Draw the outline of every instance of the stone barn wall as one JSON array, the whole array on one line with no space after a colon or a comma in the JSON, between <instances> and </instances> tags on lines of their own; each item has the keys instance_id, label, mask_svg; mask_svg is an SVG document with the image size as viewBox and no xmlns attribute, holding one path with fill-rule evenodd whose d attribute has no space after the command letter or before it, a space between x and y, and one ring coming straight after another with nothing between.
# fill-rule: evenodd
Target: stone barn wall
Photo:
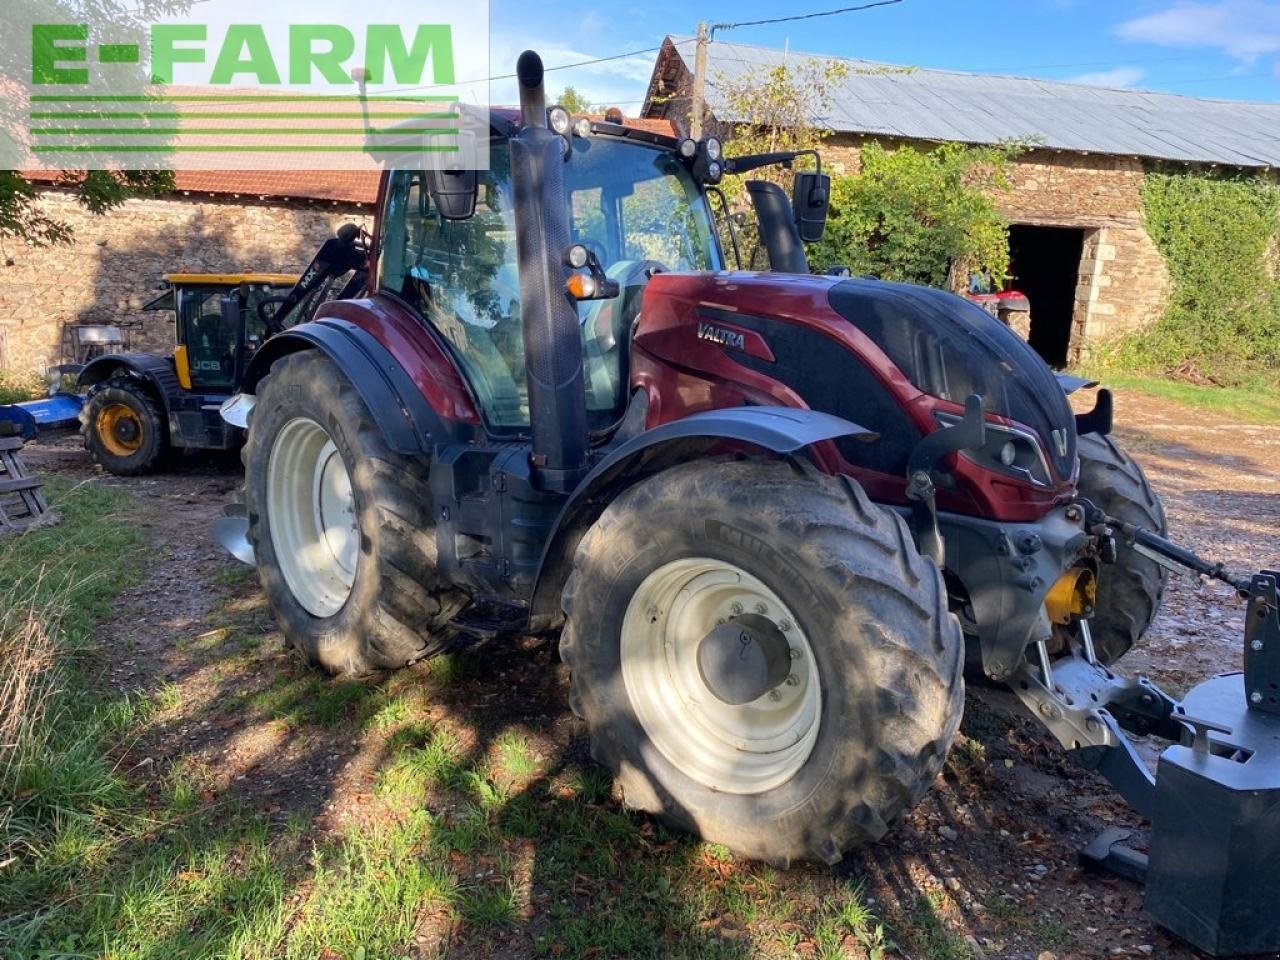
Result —
<instances>
[{"instance_id":1,"label":"stone barn wall","mask_svg":"<svg viewBox=\"0 0 1280 960\"><path fill-rule=\"evenodd\" d=\"M57 189L42 190L40 202L44 212L73 226L74 240L68 245L38 248L8 241L0 253L0 368L19 371L40 370L63 359L61 353L64 326L83 323L121 323L133 325L129 332L133 348L167 354L173 346L173 312L141 312L140 307L164 291L163 274L179 272L301 272L321 244L342 223L352 221L371 227L372 208L358 204L315 201L246 200L207 194L131 200L103 215L91 215L78 205L72 193Z\"/></svg>"},{"instance_id":2,"label":"stone barn wall","mask_svg":"<svg viewBox=\"0 0 1280 960\"><path fill-rule=\"evenodd\" d=\"M999 208L1012 225L1076 227L1084 231L1084 249L1079 268L1071 341L1071 360L1079 359L1091 341L1151 325L1163 313L1170 284L1165 262L1143 227L1140 191L1144 173L1141 160L1033 149L1011 164L1011 190L996 197ZM862 138L836 136L821 148L827 163L835 173L856 174L859 169Z\"/></svg>"}]
</instances>

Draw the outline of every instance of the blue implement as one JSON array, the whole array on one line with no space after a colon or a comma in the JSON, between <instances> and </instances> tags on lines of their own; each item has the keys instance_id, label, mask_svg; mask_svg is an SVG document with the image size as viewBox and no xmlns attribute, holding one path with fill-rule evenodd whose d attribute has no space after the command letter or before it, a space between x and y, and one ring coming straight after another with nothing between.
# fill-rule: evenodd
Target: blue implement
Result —
<instances>
[{"instance_id":1,"label":"blue implement","mask_svg":"<svg viewBox=\"0 0 1280 960\"><path fill-rule=\"evenodd\" d=\"M79 424L79 415L84 403L84 397L74 394L60 393L44 399L0 406L0 423L11 423L16 425L23 439L29 441L43 435L77 429Z\"/></svg>"}]
</instances>

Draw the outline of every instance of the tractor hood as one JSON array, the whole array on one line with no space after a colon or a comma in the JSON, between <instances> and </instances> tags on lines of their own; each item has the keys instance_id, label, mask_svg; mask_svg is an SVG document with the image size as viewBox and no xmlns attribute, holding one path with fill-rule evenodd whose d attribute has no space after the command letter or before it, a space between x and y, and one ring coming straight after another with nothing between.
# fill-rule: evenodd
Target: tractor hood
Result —
<instances>
[{"instance_id":1,"label":"tractor hood","mask_svg":"<svg viewBox=\"0 0 1280 960\"><path fill-rule=\"evenodd\" d=\"M718 357L794 387L792 392L811 407L845 415L881 434L883 445L895 447L894 472L919 433L942 423L909 425L901 420L900 406L921 410L912 398L922 393L954 405L957 414L970 394L982 395L987 413L1032 430L1057 479L1050 486L1073 482L1076 474L1076 423L1062 386L1036 352L999 321L961 297L930 288L872 280L772 273L670 273L655 274L647 285L636 334L637 346L668 361L730 378L742 375L724 370ZM854 395L876 393L879 383L893 391L899 400L876 405ZM844 344L861 362L830 348L833 340Z\"/></svg>"},{"instance_id":2,"label":"tractor hood","mask_svg":"<svg viewBox=\"0 0 1280 960\"><path fill-rule=\"evenodd\" d=\"M833 285L828 293L832 310L866 334L916 387L926 394L960 404L971 394L981 395L989 412L1035 429L1061 478L1073 479L1076 461L1075 419L1063 389L1041 357L1009 328L966 299L931 288L863 279L848 279Z\"/></svg>"}]
</instances>

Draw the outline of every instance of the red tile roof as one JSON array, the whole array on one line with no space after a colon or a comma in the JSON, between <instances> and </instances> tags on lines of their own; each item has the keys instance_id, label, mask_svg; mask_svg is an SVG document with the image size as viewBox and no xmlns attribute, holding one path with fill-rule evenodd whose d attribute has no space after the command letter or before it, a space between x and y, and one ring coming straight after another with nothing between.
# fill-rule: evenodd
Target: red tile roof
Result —
<instances>
[{"instance_id":1,"label":"red tile roof","mask_svg":"<svg viewBox=\"0 0 1280 960\"><path fill-rule=\"evenodd\" d=\"M352 204L372 205L376 200L380 174L374 171L336 170L296 170L282 169L246 171L232 170L178 171L174 174L176 192L202 193L245 197L310 200ZM674 130L667 119L625 118L625 125L665 136L674 136ZM24 176L33 182L54 184L62 179L61 172L48 170L24 171Z\"/></svg>"}]
</instances>

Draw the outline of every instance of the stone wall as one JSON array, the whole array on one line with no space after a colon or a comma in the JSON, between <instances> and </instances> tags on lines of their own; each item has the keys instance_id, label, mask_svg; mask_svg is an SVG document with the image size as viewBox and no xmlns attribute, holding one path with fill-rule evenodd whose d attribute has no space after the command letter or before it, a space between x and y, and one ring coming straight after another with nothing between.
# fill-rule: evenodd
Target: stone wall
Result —
<instances>
[{"instance_id":1,"label":"stone wall","mask_svg":"<svg viewBox=\"0 0 1280 960\"><path fill-rule=\"evenodd\" d=\"M1164 261L1143 227L1140 192L1144 174L1140 159L1034 150L1020 157L1011 167L1011 190L996 197L999 209L1012 224L1072 227L1084 230L1084 250L1079 270L1071 345L1072 360L1086 352L1090 341L1150 325L1163 313L1170 282ZM836 173L856 174L860 169L861 138L834 137L821 149L828 166Z\"/></svg>"},{"instance_id":2,"label":"stone wall","mask_svg":"<svg viewBox=\"0 0 1280 960\"><path fill-rule=\"evenodd\" d=\"M163 274L177 272L301 272L326 237L348 220L371 226L371 210L360 206L315 202L246 201L209 195L178 195L162 199L133 199L102 216L91 215L78 206L72 193L50 188L39 199L45 212L72 225L75 236L70 245L38 248L7 241L0 255L0 368L37 371L60 360L64 326L81 323L135 323L130 332L133 348L168 354L173 344L173 312L142 312L139 307L164 292Z\"/></svg>"}]
</instances>

